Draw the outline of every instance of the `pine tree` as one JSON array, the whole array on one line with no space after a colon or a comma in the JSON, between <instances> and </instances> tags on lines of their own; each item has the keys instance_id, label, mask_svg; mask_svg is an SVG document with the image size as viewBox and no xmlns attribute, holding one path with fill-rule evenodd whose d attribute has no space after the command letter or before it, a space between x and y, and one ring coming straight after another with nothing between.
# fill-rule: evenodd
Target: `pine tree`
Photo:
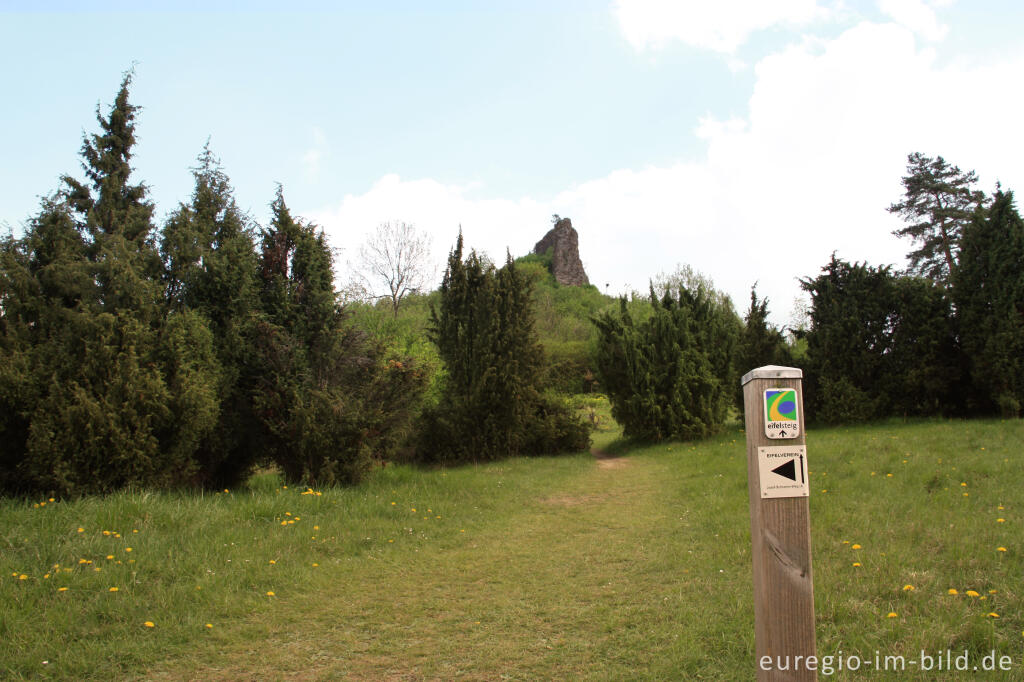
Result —
<instances>
[{"instance_id":1,"label":"pine tree","mask_svg":"<svg viewBox=\"0 0 1024 682\"><path fill-rule=\"evenodd\" d=\"M910 224L893 232L896 236L909 238L919 246L908 254L910 273L923 275L947 286L956 269L959 256L961 232L970 220L975 208L983 204L983 194L972 187L978 181L974 171L963 172L956 166L951 166L940 156L933 159L917 152L908 155L907 174L902 179L905 195L902 201L892 204L888 210L898 215Z\"/></svg>"}]
</instances>

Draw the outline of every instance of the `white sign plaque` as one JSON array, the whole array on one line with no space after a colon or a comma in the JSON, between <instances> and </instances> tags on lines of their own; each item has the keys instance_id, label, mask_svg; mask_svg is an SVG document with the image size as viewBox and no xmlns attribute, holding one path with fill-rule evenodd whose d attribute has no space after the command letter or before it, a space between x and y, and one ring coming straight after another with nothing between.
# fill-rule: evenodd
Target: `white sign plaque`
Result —
<instances>
[{"instance_id":1,"label":"white sign plaque","mask_svg":"<svg viewBox=\"0 0 1024 682\"><path fill-rule=\"evenodd\" d=\"M806 445L779 446L758 447L759 478L761 498L802 497L809 497L809 485L807 472Z\"/></svg>"}]
</instances>

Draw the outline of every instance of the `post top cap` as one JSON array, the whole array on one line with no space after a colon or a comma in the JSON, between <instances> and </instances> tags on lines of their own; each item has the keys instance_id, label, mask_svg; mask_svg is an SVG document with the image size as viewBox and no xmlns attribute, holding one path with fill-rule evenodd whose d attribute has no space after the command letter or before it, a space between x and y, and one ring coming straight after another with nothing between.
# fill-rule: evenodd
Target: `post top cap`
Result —
<instances>
[{"instance_id":1,"label":"post top cap","mask_svg":"<svg viewBox=\"0 0 1024 682\"><path fill-rule=\"evenodd\" d=\"M741 382L742 386L754 379L788 379L793 378L798 379L802 379L803 375L802 370L798 368L769 365L754 369L743 375Z\"/></svg>"}]
</instances>

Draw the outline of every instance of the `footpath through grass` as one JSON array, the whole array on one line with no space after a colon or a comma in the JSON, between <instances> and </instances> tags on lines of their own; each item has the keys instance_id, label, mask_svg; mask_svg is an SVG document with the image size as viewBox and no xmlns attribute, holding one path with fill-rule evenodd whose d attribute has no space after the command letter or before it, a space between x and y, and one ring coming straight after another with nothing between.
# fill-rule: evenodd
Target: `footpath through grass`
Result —
<instances>
[{"instance_id":1,"label":"footpath through grass","mask_svg":"<svg viewBox=\"0 0 1024 682\"><path fill-rule=\"evenodd\" d=\"M125 493L100 500L0 502L0 678L283 679L752 679L754 662L749 523L743 434L734 429L715 440L632 449L604 434L598 445L618 456L525 459L445 470L386 467L360 488L317 491L284 489L274 476L259 477L246 489L211 495ZM1021 535L1023 422L921 422L812 432L807 437L812 486L811 514L819 655L919 657L920 652L970 652L972 666L990 651L1013 658L1013 670L986 679L1024 679ZM942 674L940 679L974 679L972 672ZM862 679L863 672L837 674L836 679ZM899 679L916 679L910 665Z\"/></svg>"}]
</instances>

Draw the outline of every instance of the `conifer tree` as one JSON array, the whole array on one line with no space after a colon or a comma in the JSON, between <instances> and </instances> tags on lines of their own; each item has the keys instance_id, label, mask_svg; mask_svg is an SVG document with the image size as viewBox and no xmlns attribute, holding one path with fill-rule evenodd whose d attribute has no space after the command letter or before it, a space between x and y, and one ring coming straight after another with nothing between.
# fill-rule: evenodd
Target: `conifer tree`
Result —
<instances>
[{"instance_id":1,"label":"conifer tree","mask_svg":"<svg viewBox=\"0 0 1024 682\"><path fill-rule=\"evenodd\" d=\"M1015 205L1012 192L996 189L989 209L977 211L962 237L961 266L953 280L963 351L968 362L974 390L972 400L974 407L989 412L997 411L1008 417L1019 416L1024 400L1024 223Z\"/></svg>"},{"instance_id":2,"label":"conifer tree","mask_svg":"<svg viewBox=\"0 0 1024 682\"><path fill-rule=\"evenodd\" d=\"M262 372L253 396L253 406L261 427L260 444L262 458L277 463L289 480L312 484L357 483L376 458L386 458L397 446L424 388L424 374L407 358L388 358L384 348L347 323L333 287L332 255L322 230L291 216L280 187L271 206L273 219L262 232L258 268L262 315L256 331L256 350Z\"/></svg>"},{"instance_id":3,"label":"conifer tree","mask_svg":"<svg viewBox=\"0 0 1024 682\"><path fill-rule=\"evenodd\" d=\"M959 256L961 232L970 220L975 208L983 204L983 194L972 186L978 181L974 171L962 171L959 167L951 165L940 156L933 159L920 153L911 153L907 161L907 174L901 180L906 191L903 200L890 206L888 210L898 215L910 224L893 232L896 236L909 238L919 246L908 254L910 273L926 276L947 287L956 269Z\"/></svg>"},{"instance_id":4,"label":"conifer tree","mask_svg":"<svg viewBox=\"0 0 1024 682\"><path fill-rule=\"evenodd\" d=\"M800 281L812 300L811 327L806 336L808 343L808 388L804 395L810 417L833 423L854 422L891 415L954 413L960 408L953 392L960 376L951 319L951 310L944 286L924 277L894 275L888 266L876 267L860 263L851 264L833 256L817 278Z\"/></svg>"},{"instance_id":5,"label":"conifer tree","mask_svg":"<svg viewBox=\"0 0 1024 682\"><path fill-rule=\"evenodd\" d=\"M677 290L666 289L660 299L652 284L649 300L652 314L641 322L635 322L623 297L618 315L608 311L594 319L600 335L597 365L612 406L613 417L622 424L627 436L644 440L693 439L713 434L724 424L732 398L735 373L734 353L739 333L739 323L729 301L703 284L697 284L692 290L679 283Z\"/></svg>"},{"instance_id":6,"label":"conifer tree","mask_svg":"<svg viewBox=\"0 0 1024 682\"><path fill-rule=\"evenodd\" d=\"M750 305L744 318L742 331L737 345L736 358L737 373L741 375L755 368L770 365L788 366L792 364L793 359L782 331L771 325L768 320L768 298L758 299L755 285L751 290ZM743 410L743 392L739 382L735 382L737 405L738 409Z\"/></svg>"},{"instance_id":7,"label":"conifer tree","mask_svg":"<svg viewBox=\"0 0 1024 682\"><path fill-rule=\"evenodd\" d=\"M169 485L187 481L196 469L192 456L196 443L215 424L216 408L213 391L217 369L210 332L201 321L186 316L165 320L164 298L151 221L153 209L143 184L132 184L130 175L136 108L127 101L131 75L126 76L107 117L97 112L101 133L86 137L81 150L88 184L65 176L63 191L46 203L19 243L6 244L4 281L13 293L4 295L4 318L14 312L5 345L19 370L21 393L14 397L19 423L3 457L10 467L8 488L66 493L103 492L130 484Z\"/></svg>"},{"instance_id":8,"label":"conifer tree","mask_svg":"<svg viewBox=\"0 0 1024 682\"><path fill-rule=\"evenodd\" d=\"M195 187L190 203L181 205L168 219L161 236L161 253L165 266L164 276L170 316L191 314L200 316L212 333L215 354L221 370L217 377L218 418L216 426L198 446L195 455L198 469L196 482L219 488L237 484L252 468L258 448L255 441L258 431L251 398L260 374L253 342L260 309L256 281L256 254L247 218L236 205L229 180L207 145L199 157L199 165L193 169Z\"/></svg>"},{"instance_id":9,"label":"conifer tree","mask_svg":"<svg viewBox=\"0 0 1024 682\"><path fill-rule=\"evenodd\" d=\"M464 258L461 232L451 253L441 287L440 306L431 309L431 337L447 370L439 404L425 414L417 449L418 458L427 461L479 461L518 455L579 451L590 441L583 422L570 413L564 402L541 392L539 375L543 356L534 331L530 282L516 267L510 256L500 271L473 250Z\"/></svg>"}]
</instances>

